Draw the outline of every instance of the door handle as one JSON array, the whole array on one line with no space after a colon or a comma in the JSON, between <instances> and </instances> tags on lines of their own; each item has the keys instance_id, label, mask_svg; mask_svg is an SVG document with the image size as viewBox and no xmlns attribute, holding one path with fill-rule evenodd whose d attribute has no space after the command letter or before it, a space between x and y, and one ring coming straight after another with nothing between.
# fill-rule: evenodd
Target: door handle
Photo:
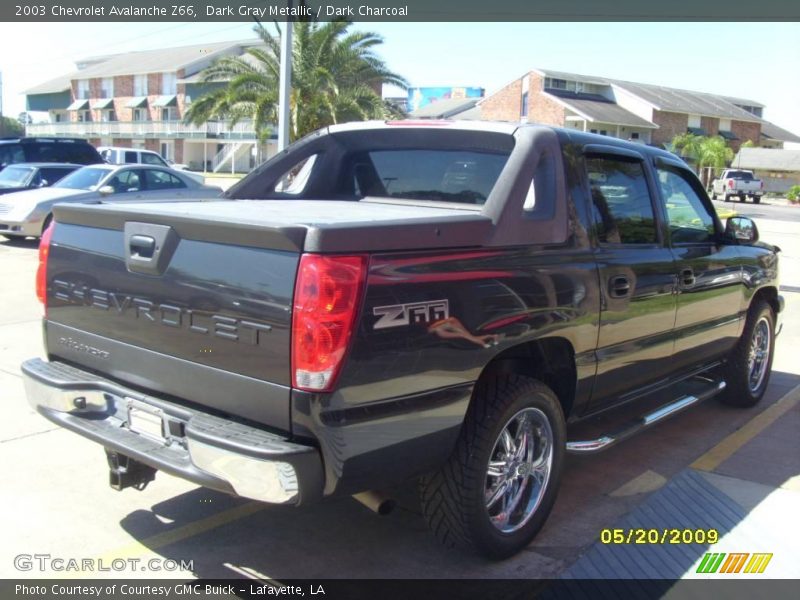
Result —
<instances>
[{"instance_id":1,"label":"door handle","mask_svg":"<svg viewBox=\"0 0 800 600\"><path fill-rule=\"evenodd\" d=\"M631 290L630 280L625 275L618 275L613 277L609 281L609 295L613 298L622 298L628 296Z\"/></svg>"},{"instance_id":2,"label":"door handle","mask_svg":"<svg viewBox=\"0 0 800 600\"><path fill-rule=\"evenodd\" d=\"M155 240L153 237L142 235L132 235L129 241L130 251L131 257L139 259L152 259L155 251L156 245Z\"/></svg>"},{"instance_id":3,"label":"door handle","mask_svg":"<svg viewBox=\"0 0 800 600\"><path fill-rule=\"evenodd\" d=\"M680 273L680 281L684 287L690 287L695 285L696 279L693 270L690 268L683 268Z\"/></svg>"}]
</instances>

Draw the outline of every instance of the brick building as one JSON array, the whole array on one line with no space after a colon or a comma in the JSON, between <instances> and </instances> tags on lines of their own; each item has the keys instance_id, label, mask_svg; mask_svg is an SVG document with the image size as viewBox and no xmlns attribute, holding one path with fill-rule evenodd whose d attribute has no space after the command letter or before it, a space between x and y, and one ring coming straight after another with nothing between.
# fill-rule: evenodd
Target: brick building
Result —
<instances>
[{"instance_id":1,"label":"brick building","mask_svg":"<svg viewBox=\"0 0 800 600\"><path fill-rule=\"evenodd\" d=\"M185 112L192 100L225 83L202 83L200 72L218 58L243 54L255 41L214 43L110 55L86 59L77 63L75 71L26 90L27 110L47 112L49 122L27 125L27 135L81 137L98 146L118 146L144 148L158 152L165 158L197 170L220 171L247 171L259 160L274 153L277 147L273 139L267 144L259 144L251 123L244 121L232 126L225 122L211 122L198 126L183 123Z\"/></svg>"},{"instance_id":2,"label":"brick building","mask_svg":"<svg viewBox=\"0 0 800 600\"><path fill-rule=\"evenodd\" d=\"M491 120L536 122L587 131L659 146L669 143L675 135L690 132L700 135L719 135L728 140L730 146L735 150L748 140L765 147L782 147L784 142L800 142L800 137L762 119L763 105L754 101L666 87L556 71L534 69L479 102L481 118Z\"/></svg>"}]
</instances>

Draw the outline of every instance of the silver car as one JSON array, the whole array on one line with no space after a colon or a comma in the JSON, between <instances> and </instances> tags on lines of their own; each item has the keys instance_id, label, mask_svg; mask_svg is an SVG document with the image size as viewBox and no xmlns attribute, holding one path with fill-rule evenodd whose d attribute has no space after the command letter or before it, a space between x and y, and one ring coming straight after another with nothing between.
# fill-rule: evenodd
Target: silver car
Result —
<instances>
[{"instance_id":1,"label":"silver car","mask_svg":"<svg viewBox=\"0 0 800 600\"><path fill-rule=\"evenodd\" d=\"M183 201L216 198L221 192L221 188L199 184L193 179L171 169L146 165L91 165L78 169L50 187L13 193L0 197L0 235L7 237L40 237L52 218L52 206L58 203L81 203L142 201Z\"/></svg>"}]
</instances>

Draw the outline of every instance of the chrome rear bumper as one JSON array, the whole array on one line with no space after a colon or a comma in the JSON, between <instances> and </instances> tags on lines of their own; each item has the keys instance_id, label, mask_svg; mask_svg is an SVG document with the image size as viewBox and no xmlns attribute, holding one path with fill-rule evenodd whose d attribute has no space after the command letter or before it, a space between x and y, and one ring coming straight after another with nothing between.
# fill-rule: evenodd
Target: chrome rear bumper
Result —
<instances>
[{"instance_id":1,"label":"chrome rear bumper","mask_svg":"<svg viewBox=\"0 0 800 600\"><path fill-rule=\"evenodd\" d=\"M101 444L107 449L121 453L154 468L186 479L209 488L264 502L279 504L301 504L321 498L323 486L323 469L319 451L315 448L294 443L268 431L199 411L136 391L104 378L64 363L30 359L22 365L26 393L31 406L49 420Z\"/></svg>"}]
</instances>

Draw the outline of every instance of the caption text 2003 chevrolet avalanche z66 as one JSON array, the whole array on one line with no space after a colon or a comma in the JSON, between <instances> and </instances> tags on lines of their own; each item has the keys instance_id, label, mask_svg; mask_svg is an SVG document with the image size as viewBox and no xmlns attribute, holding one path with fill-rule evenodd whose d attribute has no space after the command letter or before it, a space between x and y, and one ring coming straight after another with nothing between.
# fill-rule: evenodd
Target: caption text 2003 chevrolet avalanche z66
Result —
<instances>
[{"instance_id":1,"label":"caption text 2003 chevrolet avalanche z66","mask_svg":"<svg viewBox=\"0 0 800 600\"><path fill-rule=\"evenodd\" d=\"M142 487L160 470L224 492L271 503L306 504L330 495L359 495L364 502L376 501L376 491L418 477L424 515L442 542L470 546L488 557L506 557L526 546L543 525L555 501L566 453L598 451L653 423L715 394L731 405L753 406L767 387L783 299L778 293L778 249L758 241L756 225L745 217L732 217L723 228L696 176L673 154L620 140L540 126L483 123L391 122L334 126L304 138L236 184L220 201L138 205L60 206L41 245L37 291L47 310L44 322L47 360L33 359L23 365L29 401L45 418L101 444L107 450L113 487ZM581 421L635 402L641 412L618 428L590 437L575 436Z\"/></svg>"}]
</instances>

